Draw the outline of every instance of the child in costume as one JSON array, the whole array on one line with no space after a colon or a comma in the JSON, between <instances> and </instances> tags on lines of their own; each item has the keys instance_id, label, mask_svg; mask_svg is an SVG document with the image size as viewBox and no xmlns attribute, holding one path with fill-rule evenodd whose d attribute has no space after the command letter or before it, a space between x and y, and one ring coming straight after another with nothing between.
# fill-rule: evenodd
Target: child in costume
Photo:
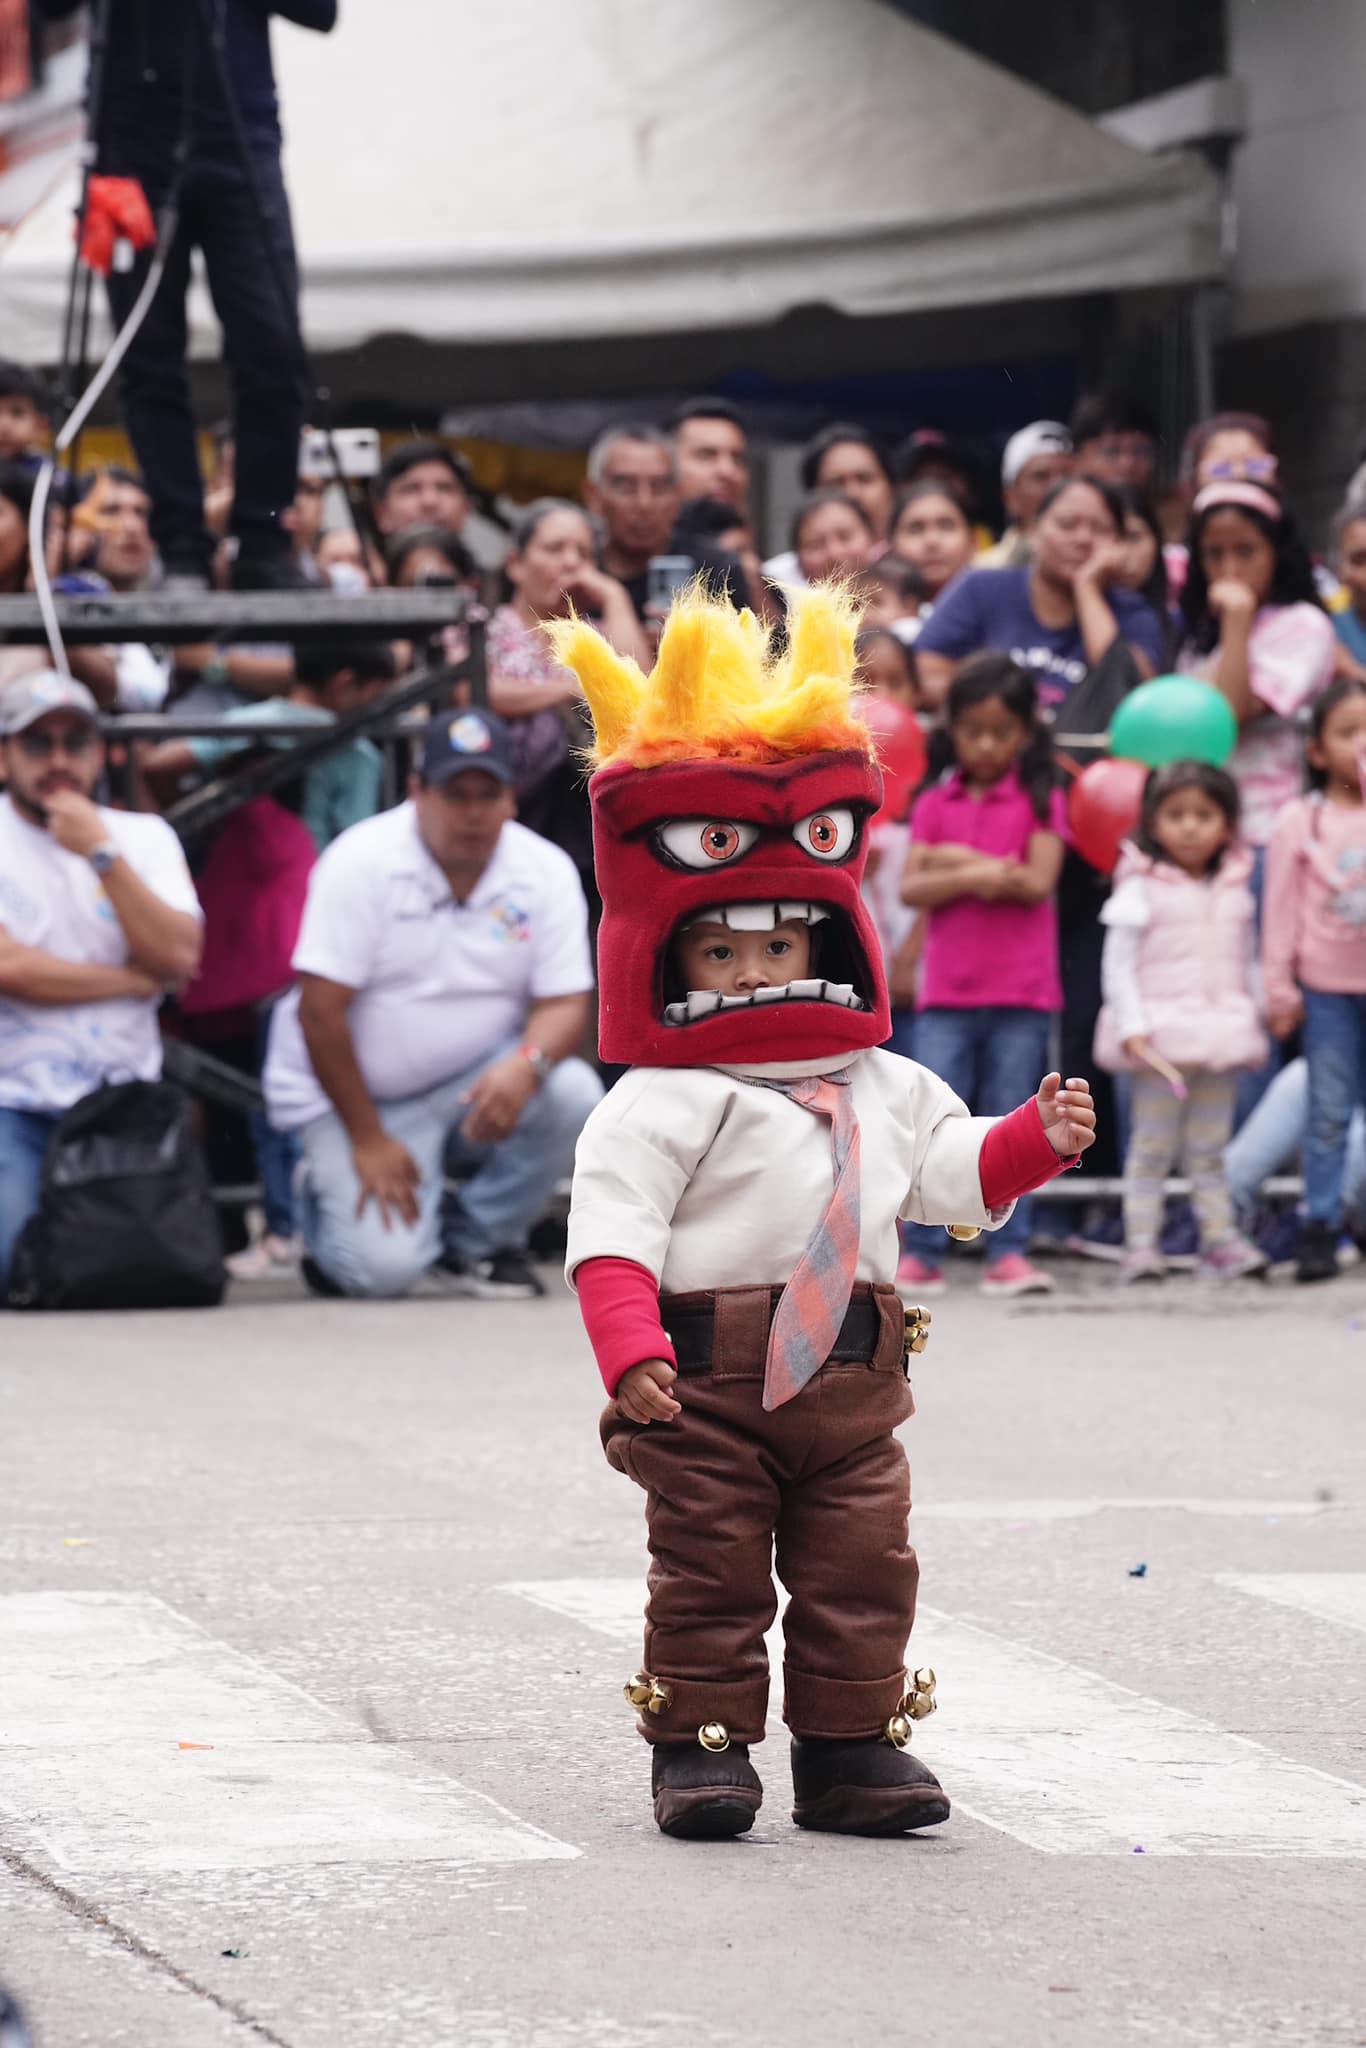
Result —
<instances>
[{"instance_id":1,"label":"child in costume","mask_svg":"<svg viewBox=\"0 0 1366 2048\"><path fill-rule=\"evenodd\" d=\"M649 679L577 620L552 628L558 656L578 674L594 718L596 771L590 784L603 919L599 939L600 1053L631 1068L589 1118L577 1154L566 1266L611 1400L600 1425L608 1460L644 1488L651 1560L643 1669L626 1689L652 1752L655 1821L668 1834L718 1838L749 1829L763 1794L748 1748L763 1738L770 1685L763 1635L776 1614L773 1559L786 1589L784 1681L799 1826L892 1835L945 1820L950 1804L932 1773L904 1749L912 1721L932 1705L933 1674L905 1672L919 1570L908 1537L909 1471L894 1430L913 1412L906 1353L924 1343L924 1312L904 1309L895 1288L898 1218L990 1228L1093 1140L1095 1117L1086 1083L1045 1079L1036 1098L997 1122L977 1118L925 1068L886 1051L888 1000L876 935L861 898L865 824L880 805L881 777L853 700L855 607L827 586L794 599L786 654L775 660L755 619L690 592L674 605Z\"/></svg>"}]
</instances>

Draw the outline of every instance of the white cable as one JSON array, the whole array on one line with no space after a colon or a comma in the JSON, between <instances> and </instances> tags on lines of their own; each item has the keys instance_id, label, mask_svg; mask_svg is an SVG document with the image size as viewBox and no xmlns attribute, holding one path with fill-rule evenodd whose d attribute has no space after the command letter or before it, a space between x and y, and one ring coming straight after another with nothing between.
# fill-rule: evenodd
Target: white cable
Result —
<instances>
[{"instance_id":1,"label":"white cable","mask_svg":"<svg viewBox=\"0 0 1366 2048\"><path fill-rule=\"evenodd\" d=\"M175 227L174 215L163 217L156 252L139 294L92 381L58 435L50 455L44 460L34 487L29 516L29 552L35 590L53 665L60 674L70 677L71 672L58 620L47 566L44 529L47 505L58 456L71 446L117 370L150 307L160 283Z\"/></svg>"}]
</instances>

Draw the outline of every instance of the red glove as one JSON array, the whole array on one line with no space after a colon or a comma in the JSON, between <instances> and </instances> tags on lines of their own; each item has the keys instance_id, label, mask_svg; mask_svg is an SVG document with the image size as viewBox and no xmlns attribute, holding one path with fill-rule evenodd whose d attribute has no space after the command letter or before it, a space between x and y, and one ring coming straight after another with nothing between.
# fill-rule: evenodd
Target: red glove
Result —
<instances>
[{"instance_id":1,"label":"red glove","mask_svg":"<svg viewBox=\"0 0 1366 2048\"><path fill-rule=\"evenodd\" d=\"M80 258L92 269L107 277L112 267L116 240L125 239L137 250L150 246L156 241L155 221L142 187L135 178L92 176L88 186L86 215L80 246Z\"/></svg>"}]
</instances>

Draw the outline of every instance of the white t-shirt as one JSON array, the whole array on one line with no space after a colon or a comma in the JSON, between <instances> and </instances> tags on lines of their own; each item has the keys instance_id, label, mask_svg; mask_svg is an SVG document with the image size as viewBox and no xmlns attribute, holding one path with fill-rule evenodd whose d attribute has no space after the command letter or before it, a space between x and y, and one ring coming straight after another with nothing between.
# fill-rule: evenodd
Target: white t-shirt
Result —
<instances>
[{"instance_id":1,"label":"white t-shirt","mask_svg":"<svg viewBox=\"0 0 1366 2048\"><path fill-rule=\"evenodd\" d=\"M516 822L504 823L492 859L467 901L459 904L420 835L415 805L409 802L348 828L327 848L312 871L293 967L361 991L348 1012L360 1072L375 1102L395 1101L427 1092L479 1064L519 1030L531 1002L588 991L593 981L584 895L573 863L563 851ZM297 990L276 1007L263 1080L271 1122L279 1129L297 1129L333 1108L312 1070L299 1022Z\"/></svg>"},{"instance_id":2,"label":"white t-shirt","mask_svg":"<svg viewBox=\"0 0 1366 2048\"><path fill-rule=\"evenodd\" d=\"M782 1094L719 1068L631 1069L593 1110L577 1143L565 1273L594 1256L621 1256L646 1267L666 1294L735 1285L786 1284L811 1241L833 1191L834 1175L830 1122ZM900 1256L896 1220L1000 1226L1011 1210L986 1211L980 1186L979 1153L994 1119L972 1118L959 1098L929 1069L888 1051L876 1050L846 1056L860 1132L860 1247L856 1278L866 1282L891 1282Z\"/></svg>"},{"instance_id":3,"label":"white t-shirt","mask_svg":"<svg viewBox=\"0 0 1366 2048\"><path fill-rule=\"evenodd\" d=\"M60 1112L107 1081L160 1078L162 1058L156 998L126 997L68 1006L28 1003L0 994L0 1107ZM70 962L120 966L129 964L128 944L104 886L86 859L62 849L46 830L28 822L6 795L0 796L0 924L12 939ZM101 809L106 834L147 887L172 909L202 915L181 846L170 826L159 817Z\"/></svg>"}]
</instances>

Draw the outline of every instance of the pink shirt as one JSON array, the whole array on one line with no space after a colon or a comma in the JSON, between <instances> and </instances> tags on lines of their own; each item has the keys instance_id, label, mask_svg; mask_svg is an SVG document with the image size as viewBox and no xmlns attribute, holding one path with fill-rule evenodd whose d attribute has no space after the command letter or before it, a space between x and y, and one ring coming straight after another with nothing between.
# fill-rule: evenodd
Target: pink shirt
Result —
<instances>
[{"instance_id":1,"label":"pink shirt","mask_svg":"<svg viewBox=\"0 0 1366 2048\"><path fill-rule=\"evenodd\" d=\"M968 895L925 912L926 934L923 955L920 1008L964 1008L990 1005L1054 1011L1061 1008L1056 912L1052 898L1038 904L993 903ZM959 771L920 797L912 814L912 843L964 845L993 856L1025 860L1032 835L1045 830L1065 838L1065 814L1061 792L1052 793L1047 822L1040 821L1014 770L980 795L969 791Z\"/></svg>"},{"instance_id":2,"label":"pink shirt","mask_svg":"<svg viewBox=\"0 0 1366 2048\"><path fill-rule=\"evenodd\" d=\"M1279 812L1301 792L1303 777L1303 736L1296 719L1331 683L1337 662L1336 634L1328 614L1305 601L1288 605L1263 607L1256 615L1249 638L1248 664L1251 692L1266 708L1265 715L1244 723L1228 768L1238 785L1241 802L1240 837L1252 847L1269 843ZM1218 664L1219 648L1201 656L1188 646L1179 658L1181 672L1212 681Z\"/></svg>"},{"instance_id":3,"label":"pink shirt","mask_svg":"<svg viewBox=\"0 0 1366 2048\"><path fill-rule=\"evenodd\" d=\"M1291 1006L1299 986L1330 993L1366 994L1366 806L1331 803L1316 794L1299 798L1282 812L1270 844L1263 921L1263 961L1267 1003L1273 1010Z\"/></svg>"}]
</instances>

